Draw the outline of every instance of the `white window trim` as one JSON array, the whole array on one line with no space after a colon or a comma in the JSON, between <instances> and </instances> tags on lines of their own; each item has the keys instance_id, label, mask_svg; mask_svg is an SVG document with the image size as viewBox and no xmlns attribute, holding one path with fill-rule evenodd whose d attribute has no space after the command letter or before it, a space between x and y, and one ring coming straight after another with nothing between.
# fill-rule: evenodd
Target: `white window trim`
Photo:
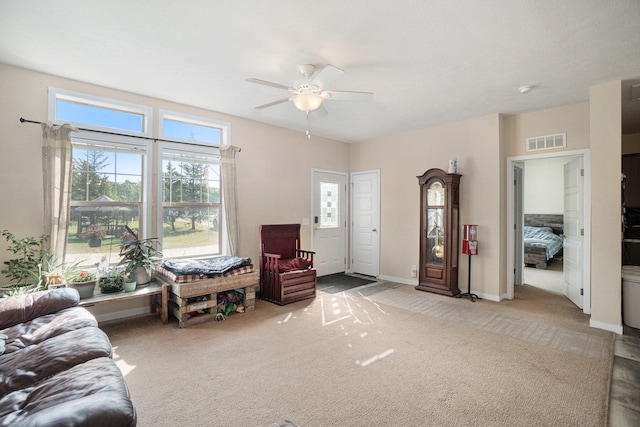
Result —
<instances>
[{"instance_id":1,"label":"white window trim","mask_svg":"<svg viewBox=\"0 0 640 427\"><path fill-rule=\"evenodd\" d=\"M194 145L192 140L188 146L179 142L174 142L158 141L156 156L156 162L158 166L158 176L162 175L163 151L183 151L189 153L202 153L203 148L216 148L212 146L198 145ZM214 255L214 254L198 256L195 258L204 258L212 256L228 255L228 247L225 218L224 209L224 198L222 190L222 184L221 182L220 195L220 199L218 215L219 245L220 254ZM162 242L164 235L164 225L163 186L160 178L157 184L156 198L157 202L155 209L156 217L156 228L158 231L158 236Z\"/></svg>"},{"instance_id":2,"label":"white window trim","mask_svg":"<svg viewBox=\"0 0 640 427\"><path fill-rule=\"evenodd\" d=\"M86 94L58 88L54 87L49 87L48 92L48 120L55 124L67 123L61 120L56 119L57 99L86 104L93 106L131 113L143 115L143 131L133 131L125 129L106 127L82 123L71 122L70 124L74 126L98 131L119 133L134 136L152 137L153 129L153 108L148 106L140 105Z\"/></svg>"},{"instance_id":3,"label":"white window trim","mask_svg":"<svg viewBox=\"0 0 640 427\"><path fill-rule=\"evenodd\" d=\"M142 171L143 182L141 194L141 202L143 209L143 213L140 218L141 223L139 226L139 231L144 238L149 237L153 234L151 229L153 208L148 208L152 199L153 176L151 164L153 154L152 151L152 145L150 141L140 140L133 141L112 135L94 134L90 132L80 132L79 134L70 134L72 144L76 143L90 146L94 145L101 146L94 141L106 142L103 146L107 148L111 145L125 145L135 151L137 147L144 154L143 173Z\"/></svg>"},{"instance_id":4,"label":"white window trim","mask_svg":"<svg viewBox=\"0 0 640 427\"><path fill-rule=\"evenodd\" d=\"M220 121L203 117L194 116L167 110L159 109L159 138L162 139L191 144L212 147L225 146L230 144L230 131L231 127L230 123ZM221 134L221 144L213 144L202 141L195 141L183 138L169 137L164 134L163 125L164 119L184 122L206 127L212 127L220 130Z\"/></svg>"}]
</instances>

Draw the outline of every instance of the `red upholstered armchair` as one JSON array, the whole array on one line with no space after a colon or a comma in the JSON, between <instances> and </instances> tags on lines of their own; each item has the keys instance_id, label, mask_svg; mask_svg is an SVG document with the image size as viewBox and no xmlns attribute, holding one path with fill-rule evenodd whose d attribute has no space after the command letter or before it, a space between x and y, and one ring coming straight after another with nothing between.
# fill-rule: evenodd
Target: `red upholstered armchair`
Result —
<instances>
[{"instance_id":1,"label":"red upholstered armchair","mask_svg":"<svg viewBox=\"0 0 640 427\"><path fill-rule=\"evenodd\" d=\"M300 249L300 224L280 224L276 225L260 225L260 298L272 302L283 305L308 298L316 297L316 271L313 267L313 258L314 252Z\"/></svg>"}]
</instances>

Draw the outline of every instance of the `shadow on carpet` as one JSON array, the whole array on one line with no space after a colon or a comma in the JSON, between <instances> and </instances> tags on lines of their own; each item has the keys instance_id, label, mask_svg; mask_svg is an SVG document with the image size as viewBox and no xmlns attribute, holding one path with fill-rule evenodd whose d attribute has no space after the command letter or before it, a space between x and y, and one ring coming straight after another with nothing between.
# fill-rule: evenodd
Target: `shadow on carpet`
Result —
<instances>
[{"instance_id":1,"label":"shadow on carpet","mask_svg":"<svg viewBox=\"0 0 640 427\"><path fill-rule=\"evenodd\" d=\"M317 278L317 290L333 294L345 291L375 282L376 281L347 275L343 273L338 273Z\"/></svg>"}]
</instances>

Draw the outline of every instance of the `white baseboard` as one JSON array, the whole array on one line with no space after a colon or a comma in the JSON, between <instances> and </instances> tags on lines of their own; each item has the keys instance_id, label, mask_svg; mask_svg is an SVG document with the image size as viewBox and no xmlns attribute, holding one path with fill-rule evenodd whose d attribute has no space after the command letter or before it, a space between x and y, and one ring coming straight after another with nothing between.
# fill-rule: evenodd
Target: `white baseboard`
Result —
<instances>
[{"instance_id":1,"label":"white baseboard","mask_svg":"<svg viewBox=\"0 0 640 427\"><path fill-rule=\"evenodd\" d=\"M409 279L394 277L393 276L379 275L377 280L383 280L398 283L415 286L419 284L417 279Z\"/></svg>"},{"instance_id":2,"label":"white baseboard","mask_svg":"<svg viewBox=\"0 0 640 427\"><path fill-rule=\"evenodd\" d=\"M589 323L590 327L597 328L613 332L617 334L623 334L623 326L621 325L616 325L595 321L591 319L590 319Z\"/></svg>"},{"instance_id":3,"label":"white baseboard","mask_svg":"<svg viewBox=\"0 0 640 427\"><path fill-rule=\"evenodd\" d=\"M500 301L500 297L495 295L487 294L479 292L474 292L472 289L472 293L474 293L480 297L482 299L498 302Z\"/></svg>"},{"instance_id":4,"label":"white baseboard","mask_svg":"<svg viewBox=\"0 0 640 427\"><path fill-rule=\"evenodd\" d=\"M142 307L125 310L115 312L111 312L103 314L99 314L95 315L96 319L99 323L104 322L142 315L146 315L150 314L148 305L147 307Z\"/></svg>"}]
</instances>

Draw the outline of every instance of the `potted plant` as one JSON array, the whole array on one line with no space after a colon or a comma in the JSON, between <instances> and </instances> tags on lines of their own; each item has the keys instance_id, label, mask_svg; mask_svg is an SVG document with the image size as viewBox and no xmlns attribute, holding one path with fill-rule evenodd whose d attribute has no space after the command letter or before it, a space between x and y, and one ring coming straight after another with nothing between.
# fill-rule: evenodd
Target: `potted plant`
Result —
<instances>
[{"instance_id":1,"label":"potted plant","mask_svg":"<svg viewBox=\"0 0 640 427\"><path fill-rule=\"evenodd\" d=\"M155 247L159 242L157 238L139 239L137 232L125 225L126 231L121 238L122 242L120 252L122 259L118 265L125 266L125 272L131 274L135 279L137 285L145 284L150 282L152 272L162 260L162 252Z\"/></svg>"},{"instance_id":2,"label":"potted plant","mask_svg":"<svg viewBox=\"0 0 640 427\"><path fill-rule=\"evenodd\" d=\"M102 293L114 293L122 291L123 287L124 279L124 272L120 269L109 269L104 276L99 278L98 283Z\"/></svg>"},{"instance_id":3,"label":"potted plant","mask_svg":"<svg viewBox=\"0 0 640 427\"><path fill-rule=\"evenodd\" d=\"M81 299L86 298L92 297L94 293L95 289L96 282L96 278L95 274L83 270L78 273L71 276L67 282L67 286L76 289L79 293Z\"/></svg>"},{"instance_id":4,"label":"potted plant","mask_svg":"<svg viewBox=\"0 0 640 427\"><path fill-rule=\"evenodd\" d=\"M131 292L136 290L136 285L137 285L135 280L131 274L125 272L124 275L124 279L123 288L125 292Z\"/></svg>"},{"instance_id":5,"label":"potted plant","mask_svg":"<svg viewBox=\"0 0 640 427\"><path fill-rule=\"evenodd\" d=\"M94 224L90 224L87 229L86 233L83 233L81 236L89 239L89 247L97 247L101 246L101 242L106 236L106 230L102 226Z\"/></svg>"},{"instance_id":6,"label":"potted plant","mask_svg":"<svg viewBox=\"0 0 640 427\"><path fill-rule=\"evenodd\" d=\"M5 238L8 243L7 250L17 257L4 262L5 268L0 271L4 275L12 282L8 287L1 289L2 293L16 294L36 291L40 289L39 277L40 279L39 267L49 255L46 246L49 236L18 238L8 230L4 230L0 233Z\"/></svg>"},{"instance_id":7,"label":"potted plant","mask_svg":"<svg viewBox=\"0 0 640 427\"><path fill-rule=\"evenodd\" d=\"M49 255L43 259L42 263L38 265L38 271L36 277L38 281L39 287L51 289L59 287L64 287L67 282L80 271L80 264L82 260L78 259L69 263L59 262Z\"/></svg>"}]
</instances>

